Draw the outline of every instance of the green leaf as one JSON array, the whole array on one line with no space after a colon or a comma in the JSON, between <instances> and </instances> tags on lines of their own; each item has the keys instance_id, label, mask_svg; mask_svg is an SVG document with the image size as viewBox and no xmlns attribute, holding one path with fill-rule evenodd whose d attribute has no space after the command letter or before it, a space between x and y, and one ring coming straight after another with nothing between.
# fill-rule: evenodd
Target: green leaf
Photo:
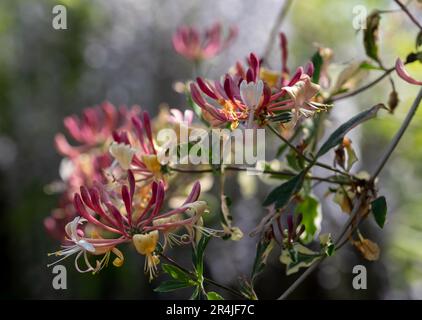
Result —
<instances>
[{"instance_id":1,"label":"green leaf","mask_svg":"<svg viewBox=\"0 0 422 320\"><path fill-rule=\"evenodd\" d=\"M380 108L385 108L384 104L377 104L371 108L364 111L356 115L336 129L329 137L321 147L318 152L316 156L318 158L325 154L331 149L336 146L343 141L344 136L351 130L358 125L376 116L377 113Z\"/></svg>"},{"instance_id":2,"label":"green leaf","mask_svg":"<svg viewBox=\"0 0 422 320\"><path fill-rule=\"evenodd\" d=\"M193 281L192 282L194 285L195 283L187 273L176 266L168 264L162 264L162 268L164 272L168 274L174 279L187 282Z\"/></svg>"},{"instance_id":3,"label":"green leaf","mask_svg":"<svg viewBox=\"0 0 422 320\"><path fill-rule=\"evenodd\" d=\"M386 200L384 196L381 196L371 202L371 210L377 223L379 227L383 228L384 225L386 220L387 208Z\"/></svg>"},{"instance_id":4,"label":"green leaf","mask_svg":"<svg viewBox=\"0 0 422 320\"><path fill-rule=\"evenodd\" d=\"M264 206L268 206L275 203L275 208L278 209L284 207L287 203L293 194L297 193L301 188L303 184L304 178L306 174L306 169L294 177L272 190L266 198L263 203Z\"/></svg>"},{"instance_id":5,"label":"green leaf","mask_svg":"<svg viewBox=\"0 0 422 320\"><path fill-rule=\"evenodd\" d=\"M213 292L212 291L207 293L207 299L210 300L224 300L224 299L221 295L217 294L219 293Z\"/></svg>"},{"instance_id":6,"label":"green leaf","mask_svg":"<svg viewBox=\"0 0 422 320\"><path fill-rule=\"evenodd\" d=\"M327 256L332 256L334 254L335 250L335 246L332 242L331 244L327 245L325 252Z\"/></svg>"},{"instance_id":7,"label":"green leaf","mask_svg":"<svg viewBox=\"0 0 422 320\"><path fill-rule=\"evenodd\" d=\"M193 283L179 280L171 279L172 280L165 281L161 283L158 287L153 290L156 292L167 292L176 291L174 290L190 287L196 285Z\"/></svg>"},{"instance_id":8,"label":"green leaf","mask_svg":"<svg viewBox=\"0 0 422 320\"><path fill-rule=\"evenodd\" d=\"M319 200L312 195L307 195L302 202L297 205L295 211L296 214L302 214L303 218L302 219L302 223L305 227L304 238L305 243L308 243L313 240L314 236L320 229L321 219L322 219L321 208Z\"/></svg>"},{"instance_id":9,"label":"green leaf","mask_svg":"<svg viewBox=\"0 0 422 320\"><path fill-rule=\"evenodd\" d=\"M366 55L379 63L380 62L378 50L378 32L381 15L377 11L373 11L367 18L367 23L363 38Z\"/></svg>"},{"instance_id":10,"label":"green leaf","mask_svg":"<svg viewBox=\"0 0 422 320\"><path fill-rule=\"evenodd\" d=\"M258 242L257 247L256 254L252 271L251 278L252 279L254 279L264 268L266 264L266 261L268 257L274 246L274 242L270 240L262 239L262 240Z\"/></svg>"},{"instance_id":11,"label":"green leaf","mask_svg":"<svg viewBox=\"0 0 422 320\"><path fill-rule=\"evenodd\" d=\"M326 233L319 236L320 244L322 250L325 255L330 256L331 256L334 254L335 250L335 245L332 240L331 234L330 233Z\"/></svg>"},{"instance_id":12,"label":"green leaf","mask_svg":"<svg viewBox=\"0 0 422 320\"><path fill-rule=\"evenodd\" d=\"M319 50L312 56L311 60L314 66L314 72L312 78L312 82L318 84L319 82L320 75L322 64L323 66L323 59L319 51Z\"/></svg>"},{"instance_id":13,"label":"green leaf","mask_svg":"<svg viewBox=\"0 0 422 320\"><path fill-rule=\"evenodd\" d=\"M203 235L200 240L195 247L192 252L192 257L195 268L198 278L202 277L203 273L203 266L204 252L209 240L210 240L210 236Z\"/></svg>"},{"instance_id":14,"label":"green leaf","mask_svg":"<svg viewBox=\"0 0 422 320\"><path fill-rule=\"evenodd\" d=\"M280 257L280 262L286 265L286 274L290 275L297 272L300 268L305 267L310 267L313 263L321 258L320 254L312 251L300 244L295 243L293 247L289 249L284 249Z\"/></svg>"}]
</instances>

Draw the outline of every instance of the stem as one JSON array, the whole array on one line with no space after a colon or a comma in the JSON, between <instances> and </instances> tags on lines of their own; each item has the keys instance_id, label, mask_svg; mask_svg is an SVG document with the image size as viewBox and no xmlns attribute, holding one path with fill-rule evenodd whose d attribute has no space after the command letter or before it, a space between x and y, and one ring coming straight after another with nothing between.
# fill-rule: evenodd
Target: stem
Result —
<instances>
[{"instance_id":1,"label":"stem","mask_svg":"<svg viewBox=\"0 0 422 320\"><path fill-rule=\"evenodd\" d=\"M221 284L211 279L204 277L203 278L204 281L214 285L215 286L225 290L239 297L245 298L242 294L231 288ZM196 275L191 271L185 268L171 258L161 253L160 256L162 257L168 262L172 264L180 269L189 275L193 277L193 279L196 279Z\"/></svg>"},{"instance_id":2,"label":"stem","mask_svg":"<svg viewBox=\"0 0 422 320\"><path fill-rule=\"evenodd\" d=\"M350 97L354 96L370 88L375 85L382 80L392 72L396 69L393 67L389 69L386 69L384 73L382 75L375 79L371 82L364 86L351 92L331 97L332 98L326 99L329 101L333 102Z\"/></svg>"},{"instance_id":3,"label":"stem","mask_svg":"<svg viewBox=\"0 0 422 320\"><path fill-rule=\"evenodd\" d=\"M282 171L264 170L260 170L251 168L237 167L230 166L223 169L226 171L241 171L239 172L248 171L254 171L265 174L290 176L292 177L298 175L289 171ZM192 174L209 173L214 172L213 169L184 169L169 167L171 171L182 173L194 173ZM349 181L343 181L333 180L328 177L322 177L312 176L308 179L324 182L343 185L348 185L352 183Z\"/></svg>"},{"instance_id":4,"label":"stem","mask_svg":"<svg viewBox=\"0 0 422 320\"><path fill-rule=\"evenodd\" d=\"M422 31L422 26L412 14L405 5L398 0L395 0L395 1L400 7L408 16L417 27Z\"/></svg>"},{"instance_id":5,"label":"stem","mask_svg":"<svg viewBox=\"0 0 422 320\"><path fill-rule=\"evenodd\" d=\"M390 144L386 152L382 158L381 158L380 162L377 167L372 176L371 181L374 181L381 171L397 146L403 135L407 129L419 106L422 99L422 87L407 114L405 119L402 124L399 130L396 134L393 140Z\"/></svg>"},{"instance_id":6,"label":"stem","mask_svg":"<svg viewBox=\"0 0 422 320\"><path fill-rule=\"evenodd\" d=\"M264 53L262 57L265 62L268 58L272 50L278 31L279 28L283 22L293 1L294 0L285 0L284 4L283 4L272 28L270 32L270 35L266 45Z\"/></svg>"},{"instance_id":7,"label":"stem","mask_svg":"<svg viewBox=\"0 0 422 320\"><path fill-rule=\"evenodd\" d=\"M303 273L301 275L282 295L276 299L279 300L284 300L301 284L317 267L325 258L325 256L319 260L317 261L312 265Z\"/></svg>"},{"instance_id":8,"label":"stem","mask_svg":"<svg viewBox=\"0 0 422 320\"><path fill-rule=\"evenodd\" d=\"M318 166L337 173L346 176L350 178L350 175L337 169L333 168L330 166L326 164L320 162L316 162L313 160L307 157L299 150L289 141L283 137L280 133L275 130L271 125L267 124L267 127L279 138L285 143L293 150L297 153L298 157L299 156L306 161L310 163L313 163Z\"/></svg>"}]
</instances>

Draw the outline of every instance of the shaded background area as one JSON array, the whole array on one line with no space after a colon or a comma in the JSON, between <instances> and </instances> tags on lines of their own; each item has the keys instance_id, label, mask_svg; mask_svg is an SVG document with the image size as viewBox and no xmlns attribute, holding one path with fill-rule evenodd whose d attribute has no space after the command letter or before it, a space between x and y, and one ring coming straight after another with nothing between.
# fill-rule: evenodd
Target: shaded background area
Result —
<instances>
[{"instance_id":1,"label":"shaded background area","mask_svg":"<svg viewBox=\"0 0 422 320\"><path fill-rule=\"evenodd\" d=\"M173 107L186 108L184 97L171 90L173 83L179 80L186 81L192 74L192 66L172 50L171 34L181 23L207 26L216 21L238 25L240 34L234 45L210 63L206 75L213 79L225 72L235 61L244 57L250 52L263 53L269 33L283 2L274 0L248 1L237 0L175 1L154 0L90 1L77 0L55 1L3 0L0 5L0 224L3 262L1 298L152 298L189 297L189 292L181 291L176 294L159 295L151 291L157 283L150 284L143 275L143 259L127 247L125 264L121 269L107 268L96 276L76 273L70 259L65 264L68 268L68 290L56 291L51 287L52 273L47 267L47 252L53 251L59 245L45 234L42 221L56 205L57 196L45 194L44 187L57 178L60 159L53 146L54 134L63 130L62 120L65 116L108 100L116 105L138 104L155 115L160 103L166 102ZM371 263L364 261L353 249L347 248L331 259L327 259L313 275L293 294L295 298L363 299L404 298L422 298L422 179L422 113L419 112L380 180L380 193L386 195L389 208L387 225L382 232L369 220L364 227L381 246L381 260ZM334 49L334 64L330 71L335 74L349 62L365 58L361 35L352 28L353 6L364 4L370 12L373 8L396 9L391 1L313 1L295 1L282 28L288 36L290 49L289 64L291 69L306 62L314 52L316 43ZM382 113L379 118L354 131L352 138L361 160L360 168L370 171L403 119L418 88L396 81L401 102L395 114ZM239 276L249 274L253 262L256 239L247 237L236 243L216 239L211 242L206 256L207 270L210 277L230 285L236 285ZM386 65L392 66L397 56L403 57L413 50L417 31L402 12L383 15L381 23L381 54ZM234 176L228 189L233 201L233 213L236 223L247 235L264 214L261 203L269 188L260 180L253 181L255 188L246 191ZM329 130L359 111L380 102L386 102L391 87L386 79L376 87L355 98L337 102L330 116ZM273 255L257 286L258 296L267 299L276 298L297 276L287 278L283 267L278 261L278 253ZM323 204L323 230L339 230L346 217L331 200L323 198L324 187L316 191ZM368 266L368 291L354 291L351 285L352 267L358 263ZM68 30L53 30L52 25L52 7L63 3L67 8ZM175 249L171 254L188 266L189 252L183 249ZM276 69L280 64L278 46L276 44L268 62ZM420 64L409 66L409 71L418 78L422 78ZM421 9L415 2L412 7L418 17L422 18Z\"/></svg>"}]
</instances>

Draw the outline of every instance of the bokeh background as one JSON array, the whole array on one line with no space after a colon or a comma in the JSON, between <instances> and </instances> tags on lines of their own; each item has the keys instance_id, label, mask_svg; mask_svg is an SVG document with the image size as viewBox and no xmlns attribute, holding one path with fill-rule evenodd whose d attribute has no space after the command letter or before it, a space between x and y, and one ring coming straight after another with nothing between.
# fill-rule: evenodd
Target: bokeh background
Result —
<instances>
[{"instance_id":1,"label":"bokeh background","mask_svg":"<svg viewBox=\"0 0 422 320\"><path fill-rule=\"evenodd\" d=\"M173 107L186 108L185 98L172 89L173 82L187 80L192 74L192 65L174 52L171 43L171 35L180 24L193 24L201 28L219 20L226 25L235 24L239 27L239 37L232 46L208 65L206 75L214 79L251 51L262 54L274 21L284 1L278 0L170 0L92 0L55 1L51 0L1 0L0 6L0 238L2 251L1 298L50 299L78 298L159 299L190 296L186 291L161 295L153 292L156 282L149 284L143 274L143 260L130 249L126 250L126 263L121 269L108 268L96 276L76 273L71 260L66 261L68 273L68 290L55 291L51 284L53 276L47 266L47 253L55 250L59 244L46 235L42 221L55 206L58 198L45 192L45 186L58 178L59 156L53 146L54 134L63 130L62 120L65 116L108 100L117 105L139 104L153 114L157 114L159 104L165 102ZM324 263L291 297L299 298L356 299L422 299L422 112L419 112L380 179L380 193L386 195L388 203L388 222L382 231L371 221L366 222L363 230L381 245L381 260L367 263L350 247ZM352 28L353 6L364 5L370 11L375 8L396 9L393 1L384 0L372 1L355 0L343 1L295 1L281 28L288 36L290 49L289 64L291 69L306 62L315 50L315 43L332 48L335 54L330 72L334 75L348 63L365 58L361 34ZM393 116L383 112L377 119L353 131L352 138L361 160L354 170L373 169L382 151L402 121L418 88L397 80L396 84L401 103ZM210 277L228 285L236 285L239 276L249 274L253 262L256 239L247 237L236 243L215 239L210 243L206 258L207 273ZM392 66L397 56L404 57L414 49L417 30L403 13L384 14L381 23L381 54L386 65ZM247 235L265 213L260 205L269 188L257 179L254 188L245 189L239 179L230 179L229 194L233 199L233 213L236 223ZM387 79L360 96L337 102L330 115L329 130L359 111L380 102L386 102L390 89ZM264 299L275 299L297 276L286 277L277 253L273 255L257 286L257 295ZM338 231L347 217L330 200L322 198L326 186L317 189L324 215L323 230ZM363 263L368 269L368 290L355 292L352 287L352 266ZM63 3L67 8L68 30L53 30L52 25L52 7ZM178 249L171 254L184 265L189 266L189 251ZM274 67L279 66L279 51L276 43L268 61ZM418 78L422 78L421 66L416 63L408 70ZM422 20L421 7L414 0L410 8ZM375 71L368 78L376 77Z\"/></svg>"}]
</instances>

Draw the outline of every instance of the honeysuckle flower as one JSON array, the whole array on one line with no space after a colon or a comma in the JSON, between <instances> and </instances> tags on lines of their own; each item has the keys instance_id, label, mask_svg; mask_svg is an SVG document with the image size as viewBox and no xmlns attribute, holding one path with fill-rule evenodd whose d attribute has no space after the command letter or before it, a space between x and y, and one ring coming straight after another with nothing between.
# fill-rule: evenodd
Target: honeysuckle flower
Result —
<instances>
[{"instance_id":1,"label":"honeysuckle flower","mask_svg":"<svg viewBox=\"0 0 422 320\"><path fill-rule=\"evenodd\" d=\"M79 193L74 194L74 206L79 216L66 226L67 241L71 245L64 245L62 249L54 254L58 256L65 256L60 261L72 255L76 254L75 262L77 270L81 272L91 271L95 274L108 264L111 252L118 255L113 264L120 267L124 258L116 246L123 243L132 242L138 252L146 257L145 270L152 278L155 274L159 259L155 251L161 234L167 242L171 237L173 244L182 244L190 242L194 239L196 232L206 232L206 228L199 222L205 212L206 203L198 200L200 193L200 183L196 182L184 203L178 208L162 213L161 210L164 203L165 193L164 182L152 182L150 194L146 195L141 187L136 184L135 177L132 171L128 170L126 183L116 182L121 188L111 188L107 185L98 184L92 188L81 187ZM77 227L87 224L94 229L90 236L84 234L82 230ZM102 259L96 261L96 266L92 266L88 258L93 255L103 255ZM79 267L78 260L83 255L87 268L84 270ZM188 235L176 236L175 232L182 228L188 230Z\"/></svg>"},{"instance_id":2,"label":"honeysuckle flower","mask_svg":"<svg viewBox=\"0 0 422 320\"><path fill-rule=\"evenodd\" d=\"M70 137L78 143L78 146L71 146L64 135L60 133L56 135L55 142L57 150L63 155L67 157L72 158L82 153L89 151L94 147L100 147L111 139L112 132L116 130L130 127L130 118L139 113L139 107L135 106L128 110L126 107L122 107L117 111L113 105L107 102L105 102L99 106L84 109L82 118L75 115L70 116L65 118L64 125Z\"/></svg>"},{"instance_id":3,"label":"honeysuckle flower","mask_svg":"<svg viewBox=\"0 0 422 320\"><path fill-rule=\"evenodd\" d=\"M254 119L254 112L256 107L257 107L263 93L264 85L261 79L257 83L253 82L247 83L247 81L243 80L240 85L240 95L242 99L248 108L249 117L247 127L250 128Z\"/></svg>"},{"instance_id":4,"label":"honeysuckle flower","mask_svg":"<svg viewBox=\"0 0 422 320\"><path fill-rule=\"evenodd\" d=\"M313 101L312 102L312 98L319 92L320 88L319 84L312 83L310 77L306 75L302 75L301 79L291 86L283 87L284 92L285 90L291 99L289 103L285 104L283 108L286 108L286 110L293 110L295 115L294 122L298 120L300 116L308 117L312 116L316 112L322 110L327 106Z\"/></svg>"},{"instance_id":5,"label":"honeysuckle flower","mask_svg":"<svg viewBox=\"0 0 422 320\"><path fill-rule=\"evenodd\" d=\"M124 258L122 253L115 246L126 241L124 238L114 239L91 238L83 236L83 231L78 227L87 222L87 220L78 216L73 219L75 220L68 223L65 228L67 242L71 244L62 245L62 250L49 254L61 257L62 258L47 266L49 267L58 263L71 256L76 254L75 263L75 267L77 271L82 273L91 272L94 274L99 272L103 267L107 266L112 252L117 256L113 261L114 266L119 267L123 264ZM88 254L97 256L101 255L103 256L100 260L96 260L96 264L94 268L89 260ZM82 255L86 266L85 270L80 268L79 262Z\"/></svg>"},{"instance_id":6,"label":"honeysuckle flower","mask_svg":"<svg viewBox=\"0 0 422 320\"><path fill-rule=\"evenodd\" d=\"M250 66L246 72L240 73L232 77L230 74L226 74L223 82L215 81L214 83L198 78L196 83L192 83L190 87L193 101L202 108L204 118L214 126L222 126L229 123L232 129L237 128L238 124L247 120L251 108L255 108L262 104L266 105L270 101L271 95L271 90L263 82L258 79L259 73L259 60L255 54L251 53L249 59ZM202 96L201 92L205 95L206 99Z\"/></svg>"},{"instance_id":7,"label":"honeysuckle flower","mask_svg":"<svg viewBox=\"0 0 422 320\"><path fill-rule=\"evenodd\" d=\"M213 58L226 48L233 42L237 35L237 28L234 26L230 27L227 36L223 36L223 29L221 23L216 23L208 29L206 29L202 35L199 30L193 27L185 26L179 27L173 36L172 40L175 51L189 60L198 61Z\"/></svg>"},{"instance_id":8,"label":"honeysuckle flower","mask_svg":"<svg viewBox=\"0 0 422 320\"><path fill-rule=\"evenodd\" d=\"M403 61L399 58L396 61L395 68L398 75L401 78L405 81L411 84L418 85L422 85L422 81L419 81L415 79L411 76L410 75L405 68Z\"/></svg>"},{"instance_id":9,"label":"honeysuckle flower","mask_svg":"<svg viewBox=\"0 0 422 320\"><path fill-rule=\"evenodd\" d=\"M237 128L240 123L250 128L254 122L258 126L264 125L269 121L290 121L289 115L292 110L296 116L294 123L296 123L300 115L309 116L319 110L323 110L325 106L312 101L313 97L318 93L319 86L311 82L311 77L314 71L313 64L309 63L305 68L299 67L296 72L286 85L278 88L270 87L264 79L259 79L260 74L260 62L256 55L251 53L248 61L249 67L246 72L238 62L235 75L225 74L223 82L215 81L214 83L200 78L190 86L193 101L202 109L203 117L213 126L225 126L229 124L232 129Z\"/></svg>"}]
</instances>

